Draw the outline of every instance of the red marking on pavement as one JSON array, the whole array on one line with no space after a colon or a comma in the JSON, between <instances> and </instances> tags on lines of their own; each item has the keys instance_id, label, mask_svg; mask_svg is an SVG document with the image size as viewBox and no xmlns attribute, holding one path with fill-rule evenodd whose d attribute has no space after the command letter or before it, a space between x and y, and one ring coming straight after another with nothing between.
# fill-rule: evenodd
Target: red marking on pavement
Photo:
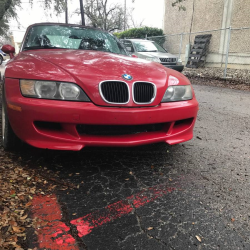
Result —
<instances>
[{"instance_id":1,"label":"red marking on pavement","mask_svg":"<svg viewBox=\"0 0 250 250\"><path fill-rule=\"evenodd\" d=\"M48 196L38 196L34 197L32 204L32 209L34 221L35 229L37 233L38 239L39 249L43 249L60 250L60 249L67 250L78 250L75 240L69 233L70 228L64 223L60 220L62 219L61 210L55 195L47 197Z\"/></svg>"},{"instance_id":2,"label":"red marking on pavement","mask_svg":"<svg viewBox=\"0 0 250 250\"><path fill-rule=\"evenodd\" d=\"M55 195L50 196L35 196L32 203L32 209L34 220L34 224L38 239L39 249L64 250L78 250L75 239L70 234L70 228L60 220L62 220L61 210ZM133 212L135 208L139 208L147 204L168 193L172 192L176 188L170 188L165 185L160 185L155 187L144 190L137 194L126 198L126 199L109 205L103 209L95 211L80 218L71 221L71 223L77 227L79 237L87 236L95 228Z\"/></svg>"},{"instance_id":3,"label":"red marking on pavement","mask_svg":"<svg viewBox=\"0 0 250 250\"><path fill-rule=\"evenodd\" d=\"M168 188L164 185L160 185L141 192L135 195L128 197L124 200L109 205L103 209L95 211L80 218L71 221L71 223L77 227L79 237L87 236L86 235L92 232L91 231L95 228L99 227L104 224L114 220L130 213L133 212L134 208L138 208L143 206L150 202L151 202L162 196L175 190L175 188Z\"/></svg>"}]
</instances>

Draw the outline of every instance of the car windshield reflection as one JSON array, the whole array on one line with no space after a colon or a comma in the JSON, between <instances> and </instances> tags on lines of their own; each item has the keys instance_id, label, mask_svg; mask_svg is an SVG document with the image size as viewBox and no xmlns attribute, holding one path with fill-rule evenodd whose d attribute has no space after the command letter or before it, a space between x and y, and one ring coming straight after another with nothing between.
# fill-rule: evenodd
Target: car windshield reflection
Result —
<instances>
[{"instance_id":1,"label":"car windshield reflection","mask_svg":"<svg viewBox=\"0 0 250 250\"><path fill-rule=\"evenodd\" d=\"M133 42L137 52L156 52L167 53L167 51L159 45L157 43L148 41L135 41Z\"/></svg>"},{"instance_id":2,"label":"car windshield reflection","mask_svg":"<svg viewBox=\"0 0 250 250\"><path fill-rule=\"evenodd\" d=\"M119 54L128 55L127 54L120 42L112 35L102 30L85 27L77 26L48 25L37 25L30 28L23 46L23 50L40 49L52 49L56 48L61 49L89 50L94 50L107 52Z\"/></svg>"}]
</instances>

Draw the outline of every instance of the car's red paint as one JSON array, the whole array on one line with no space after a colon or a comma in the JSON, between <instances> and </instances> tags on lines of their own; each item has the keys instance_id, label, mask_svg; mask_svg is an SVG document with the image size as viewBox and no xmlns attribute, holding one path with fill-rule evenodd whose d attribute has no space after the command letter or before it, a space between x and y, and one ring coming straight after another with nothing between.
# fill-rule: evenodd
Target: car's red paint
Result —
<instances>
[{"instance_id":1,"label":"car's red paint","mask_svg":"<svg viewBox=\"0 0 250 250\"><path fill-rule=\"evenodd\" d=\"M7 45L9 44L5 45L2 47L2 51L7 54L9 54L11 59L14 57L15 49L12 45Z\"/></svg>"},{"instance_id":2,"label":"car's red paint","mask_svg":"<svg viewBox=\"0 0 250 250\"><path fill-rule=\"evenodd\" d=\"M155 83L157 86L157 96L152 104L144 105L142 106L154 106L160 103L166 90L168 76L166 68L158 63L150 62L140 59L135 59L131 57L98 51L88 51L57 49L46 50L35 50L22 52L14 59L9 63L5 73L6 78L14 76L19 79L42 79L78 83L89 97L93 103L97 105L110 106L115 106L115 105L104 102L99 93L98 87L100 82L106 80L123 80L122 75L127 73L133 76L133 81L127 81L127 83L131 88L134 81L147 81ZM179 78L180 80L180 85L185 85L190 83L182 74ZM125 106L130 106L139 107L132 100ZM173 71L168 71L176 74Z\"/></svg>"},{"instance_id":3,"label":"car's red paint","mask_svg":"<svg viewBox=\"0 0 250 250\"><path fill-rule=\"evenodd\" d=\"M5 90L8 112L10 123L16 135L25 142L36 147L65 150L79 150L86 146L134 146L159 142L165 142L169 144L175 144L192 139L194 126L198 110L198 103L195 98L189 101L160 103L168 86L168 78L171 74L179 79L179 85L190 85L189 80L183 75L173 70L164 67L157 63L149 62L139 59L105 52L62 49L45 50L33 50L20 52L17 56L8 63L5 73ZM110 80L125 80L121 78L123 74L129 74L133 76L133 81L126 81L130 88L135 81L153 82L157 88L157 95L152 104L140 105L135 104L131 98L127 105L115 105L104 102L100 95L98 87L101 81ZM48 80L77 83L82 88L91 100L91 102L79 102L37 99L23 97L20 91L19 79ZM126 125L156 124L165 123L163 131L138 133L132 135L110 136L79 135L76 129L76 124L105 125ZM35 121L55 122L61 124L62 129L58 130L45 128L41 129L34 125ZM174 122L189 119L188 122L178 123ZM11 104L22 109L12 109Z\"/></svg>"}]
</instances>

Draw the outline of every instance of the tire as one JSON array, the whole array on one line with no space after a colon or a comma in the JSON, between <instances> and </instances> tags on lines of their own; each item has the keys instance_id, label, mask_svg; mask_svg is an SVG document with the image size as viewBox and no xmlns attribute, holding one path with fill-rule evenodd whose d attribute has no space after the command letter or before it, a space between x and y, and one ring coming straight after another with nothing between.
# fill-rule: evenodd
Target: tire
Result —
<instances>
[{"instance_id":1,"label":"tire","mask_svg":"<svg viewBox=\"0 0 250 250\"><path fill-rule=\"evenodd\" d=\"M20 144L20 140L19 139L15 134L12 129L8 119L7 110L6 104L4 87L4 83L2 83L2 142L3 148L7 151L17 149Z\"/></svg>"},{"instance_id":2,"label":"tire","mask_svg":"<svg viewBox=\"0 0 250 250\"><path fill-rule=\"evenodd\" d=\"M3 61L3 58L0 54L0 65L1 65Z\"/></svg>"}]
</instances>

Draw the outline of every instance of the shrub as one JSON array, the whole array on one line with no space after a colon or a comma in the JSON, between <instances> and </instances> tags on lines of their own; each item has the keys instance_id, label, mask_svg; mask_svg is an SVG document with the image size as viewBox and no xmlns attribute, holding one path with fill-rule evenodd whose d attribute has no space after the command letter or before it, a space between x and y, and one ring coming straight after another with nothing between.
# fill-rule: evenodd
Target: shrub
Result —
<instances>
[{"instance_id":1,"label":"shrub","mask_svg":"<svg viewBox=\"0 0 250 250\"><path fill-rule=\"evenodd\" d=\"M157 36L163 36L163 30L161 29L149 27L144 27L140 28L133 28L119 33L115 33L113 34L119 38L119 39L130 38L134 38L145 39L146 37Z\"/></svg>"}]
</instances>

